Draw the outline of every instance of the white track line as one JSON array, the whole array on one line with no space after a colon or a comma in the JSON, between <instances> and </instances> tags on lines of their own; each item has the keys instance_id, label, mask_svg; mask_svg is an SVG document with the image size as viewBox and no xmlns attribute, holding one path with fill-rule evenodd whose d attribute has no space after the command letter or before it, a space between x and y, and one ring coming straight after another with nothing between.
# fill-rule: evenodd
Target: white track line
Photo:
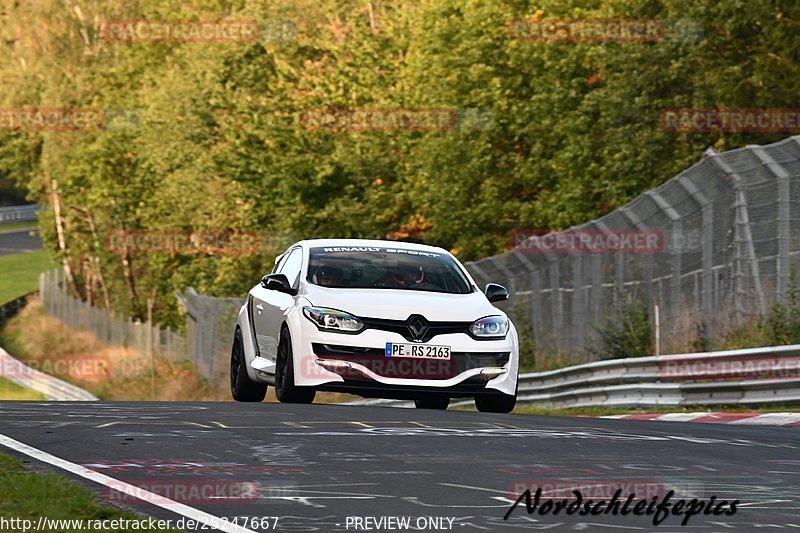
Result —
<instances>
[{"instance_id":1,"label":"white track line","mask_svg":"<svg viewBox=\"0 0 800 533\"><path fill-rule=\"evenodd\" d=\"M150 492L65 460L1 434L0 435L0 445L1 445L67 471L81 477L100 484L111 489L123 492L153 505L204 524L214 525L214 529L230 533L256 533L251 530L226 521L213 515L169 499L157 494Z\"/></svg>"}]
</instances>

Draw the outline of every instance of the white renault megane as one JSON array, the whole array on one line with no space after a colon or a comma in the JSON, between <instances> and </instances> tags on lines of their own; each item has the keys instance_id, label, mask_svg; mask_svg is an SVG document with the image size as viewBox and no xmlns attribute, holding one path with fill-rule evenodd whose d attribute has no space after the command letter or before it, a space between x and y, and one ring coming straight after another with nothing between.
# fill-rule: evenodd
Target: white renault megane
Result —
<instances>
[{"instance_id":1,"label":"white renault megane","mask_svg":"<svg viewBox=\"0 0 800 533\"><path fill-rule=\"evenodd\" d=\"M436 247L393 241L328 239L299 241L277 258L272 272L251 289L240 310L234 333L231 361L231 391L236 401L262 401L269 385L273 385L280 402L311 403L317 390L346 392L368 397L412 399L419 408L446 409L452 397L473 397L479 411L510 412L516 403L518 367L518 337L514 326L505 313L491 303L509 298L506 288L490 282L482 293L463 266L446 250Z\"/></svg>"}]
</instances>

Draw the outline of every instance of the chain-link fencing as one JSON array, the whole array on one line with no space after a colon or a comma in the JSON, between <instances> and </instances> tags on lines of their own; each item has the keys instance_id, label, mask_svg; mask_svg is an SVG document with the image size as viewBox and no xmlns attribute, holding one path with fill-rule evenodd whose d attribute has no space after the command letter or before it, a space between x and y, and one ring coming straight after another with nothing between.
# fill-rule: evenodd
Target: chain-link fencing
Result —
<instances>
[{"instance_id":1,"label":"chain-link fencing","mask_svg":"<svg viewBox=\"0 0 800 533\"><path fill-rule=\"evenodd\" d=\"M40 280L40 295L48 313L73 328L91 331L99 341L109 344L125 346L144 354L154 354L174 362L191 361L197 372L211 383L224 383L227 379L233 328L238 310L243 301L237 298L215 298L200 295L191 287L176 296L186 312L186 332L161 327L157 324L150 324L95 307L68 294L63 270L42 273Z\"/></svg>"},{"instance_id":2,"label":"chain-link fencing","mask_svg":"<svg viewBox=\"0 0 800 533\"><path fill-rule=\"evenodd\" d=\"M593 359L589 348L596 341L601 317L615 315L620 298L638 300L647 306L651 325L659 327L660 353L684 352L690 339L700 335L709 346L736 327L765 316L773 302L784 300L790 281L790 267L800 255L800 135L768 146L755 146L719 153L710 148L699 162L655 189L644 193L625 206L591 222L559 232L520 230L510 251L464 265L479 283L495 282L509 286L510 298L503 306L528 333L537 353L562 353L575 363Z\"/></svg>"}]
</instances>

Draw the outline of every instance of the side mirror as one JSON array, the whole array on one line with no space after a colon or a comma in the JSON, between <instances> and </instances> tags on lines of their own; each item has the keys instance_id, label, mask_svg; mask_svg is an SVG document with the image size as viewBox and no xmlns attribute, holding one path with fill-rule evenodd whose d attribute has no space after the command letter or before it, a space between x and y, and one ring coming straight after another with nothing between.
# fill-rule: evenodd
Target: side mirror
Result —
<instances>
[{"instance_id":1,"label":"side mirror","mask_svg":"<svg viewBox=\"0 0 800 533\"><path fill-rule=\"evenodd\" d=\"M267 274L261 280L261 286L266 289L273 290L290 294L294 294L294 291L291 286L288 279L285 274Z\"/></svg>"},{"instance_id":2,"label":"side mirror","mask_svg":"<svg viewBox=\"0 0 800 533\"><path fill-rule=\"evenodd\" d=\"M488 283L485 288L485 294L489 302L495 302L500 301L507 300L509 296L508 291L505 287L498 284L492 283Z\"/></svg>"}]
</instances>

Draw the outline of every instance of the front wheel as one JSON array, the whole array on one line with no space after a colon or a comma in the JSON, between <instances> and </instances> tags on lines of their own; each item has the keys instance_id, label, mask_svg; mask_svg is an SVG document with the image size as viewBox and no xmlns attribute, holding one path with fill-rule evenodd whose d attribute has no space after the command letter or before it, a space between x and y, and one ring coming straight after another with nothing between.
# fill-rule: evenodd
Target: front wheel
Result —
<instances>
[{"instance_id":1,"label":"front wheel","mask_svg":"<svg viewBox=\"0 0 800 533\"><path fill-rule=\"evenodd\" d=\"M414 400L415 406L417 408L423 409L446 410L449 405L450 399L448 396L426 396Z\"/></svg>"},{"instance_id":2,"label":"front wheel","mask_svg":"<svg viewBox=\"0 0 800 533\"><path fill-rule=\"evenodd\" d=\"M232 349L230 370L231 392L233 399L240 402L262 402L266 396L268 385L257 383L251 380L247 373L241 331L238 327L235 331Z\"/></svg>"},{"instance_id":3,"label":"front wheel","mask_svg":"<svg viewBox=\"0 0 800 533\"><path fill-rule=\"evenodd\" d=\"M291 403L308 404L313 402L316 392L313 387L303 387L295 385L294 374L294 368L291 337L288 329L284 328L281 333L276 365L275 382L276 395L279 401L283 403Z\"/></svg>"},{"instance_id":4,"label":"front wheel","mask_svg":"<svg viewBox=\"0 0 800 533\"><path fill-rule=\"evenodd\" d=\"M514 409L516 402L516 395L500 394L484 395L475 397L475 403L477 410L481 412L498 413L509 413Z\"/></svg>"}]
</instances>

